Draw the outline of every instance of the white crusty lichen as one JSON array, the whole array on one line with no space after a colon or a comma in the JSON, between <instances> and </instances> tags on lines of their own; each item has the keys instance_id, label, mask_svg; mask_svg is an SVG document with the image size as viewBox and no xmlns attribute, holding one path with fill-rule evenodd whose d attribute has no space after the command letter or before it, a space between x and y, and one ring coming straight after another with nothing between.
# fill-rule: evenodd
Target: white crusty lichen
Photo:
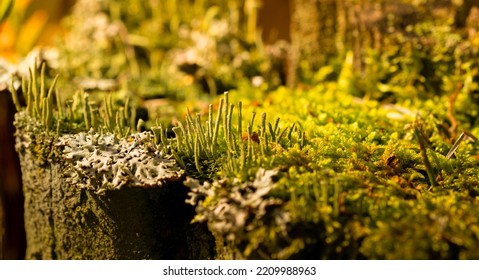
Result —
<instances>
[{"instance_id":1,"label":"white crusty lichen","mask_svg":"<svg viewBox=\"0 0 479 280\"><path fill-rule=\"evenodd\" d=\"M283 201L270 195L271 190L275 189L274 177L278 175L278 170L268 170L261 168L257 171L255 180L252 182L241 182L236 179L231 180L227 178L211 183L205 181L202 185L198 180L187 177L183 184L191 190L188 194L189 198L186 202L192 205L196 206L197 215L194 220L200 222L207 221L210 229L215 233L222 235L228 240L232 241L248 232L252 224L263 224L274 223L282 232L286 232L286 226L290 219L290 214L280 210L279 205L282 205ZM270 210L271 215L267 215Z\"/></svg>"},{"instance_id":2,"label":"white crusty lichen","mask_svg":"<svg viewBox=\"0 0 479 280\"><path fill-rule=\"evenodd\" d=\"M133 187L151 187L160 186L166 183L180 180L183 175L183 171L176 164L175 160L163 154L154 143L154 135L150 132L137 133L125 138L119 139L113 134L100 134L90 129L91 132L66 135L60 137L56 145L63 149L62 156L66 163L67 169L64 173L66 181L81 188L95 191L99 193L113 189L118 189L126 185Z\"/></svg>"}]
</instances>

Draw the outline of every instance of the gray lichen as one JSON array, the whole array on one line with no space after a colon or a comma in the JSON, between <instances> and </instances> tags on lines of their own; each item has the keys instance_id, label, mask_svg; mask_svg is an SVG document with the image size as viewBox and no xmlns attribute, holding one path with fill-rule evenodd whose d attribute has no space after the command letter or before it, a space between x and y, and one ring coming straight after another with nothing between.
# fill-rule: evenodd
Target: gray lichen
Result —
<instances>
[{"instance_id":1,"label":"gray lichen","mask_svg":"<svg viewBox=\"0 0 479 280\"><path fill-rule=\"evenodd\" d=\"M62 158L67 162L67 170L65 171L66 181L79 187L101 193L107 190L118 189L125 185L145 188L163 185L168 182L178 181L183 176L183 171L176 164L175 160L168 157L155 147L153 134L149 132L137 133L125 138L119 139L113 134L99 134L91 129L88 133L82 133L61 136L55 145L63 149Z\"/></svg>"},{"instance_id":2,"label":"gray lichen","mask_svg":"<svg viewBox=\"0 0 479 280\"><path fill-rule=\"evenodd\" d=\"M264 223L266 219L270 219L267 213L271 208L282 204L282 199L271 197L270 192L275 188L274 178L278 172L277 170L266 170L261 168L257 171L255 180L252 182L240 182L236 180L225 179L211 183L207 182L201 184L198 180L187 177L184 183L190 189L188 203L196 206L196 221L207 221L210 229L214 233L223 236L229 241L234 241L234 238L245 234L250 230L247 225L258 223ZM285 212L277 213L274 218L276 224L286 226L290 219L289 214Z\"/></svg>"}]
</instances>

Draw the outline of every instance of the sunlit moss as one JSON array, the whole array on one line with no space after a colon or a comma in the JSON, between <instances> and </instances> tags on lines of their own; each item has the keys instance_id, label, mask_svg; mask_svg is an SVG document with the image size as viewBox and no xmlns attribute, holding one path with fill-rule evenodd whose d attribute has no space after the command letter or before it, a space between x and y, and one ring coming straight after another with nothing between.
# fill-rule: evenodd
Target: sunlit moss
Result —
<instances>
[{"instance_id":1,"label":"sunlit moss","mask_svg":"<svg viewBox=\"0 0 479 280\"><path fill-rule=\"evenodd\" d=\"M479 188L477 155L479 151L475 142L462 142L450 156L446 156L461 130L477 133L477 49L469 45L448 23L436 26L429 22L413 25L382 39L383 49L366 49L362 54L363 64L359 70L357 51L342 50L331 65L319 66L313 77L297 77L303 85L294 88L280 87L275 73L268 75L272 65L255 33L251 21L257 8L251 0L249 20L240 16L240 1L229 1L210 6L204 1L197 1L191 6L182 1L158 1L122 3L115 1L104 1L82 8L96 15L93 27L73 23L77 31L87 33L61 50L66 81L86 85L74 79L89 77L115 86L110 89L122 97L139 95L180 100L186 99L173 119L148 120L135 116L137 100L118 100L111 95L86 93L84 89L65 97L55 89L56 78L49 77L43 66L35 65L22 84L23 99L12 89L15 105L21 112L17 115L16 128L30 133L17 133L17 147L31 153L40 167L52 161L65 160L73 184L84 188L94 184L97 192L121 187L126 182L148 186L161 183L162 179L183 180L190 192L186 200L197 208L195 222L207 223L225 257L275 259L299 258L330 259L446 259L477 258L479 240L477 215ZM78 50L78 45L97 35L100 42L85 53ZM145 164L129 158L130 152L153 157ZM198 98L201 91L211 93L211 105ZM230 18L223 18L221 11L227 8L231 10ZM113 146L121 152L115 153L104 146ZM86 64L93 54L98 59ZM144 9L157 4L159 9ZM148 36L159 31L163 36ZM204 15L203 20L195 19L198 14ZM250 31L242 36L242 28ZM232 89L216 98L225 89Z\"/></svg>"}]
</instances>

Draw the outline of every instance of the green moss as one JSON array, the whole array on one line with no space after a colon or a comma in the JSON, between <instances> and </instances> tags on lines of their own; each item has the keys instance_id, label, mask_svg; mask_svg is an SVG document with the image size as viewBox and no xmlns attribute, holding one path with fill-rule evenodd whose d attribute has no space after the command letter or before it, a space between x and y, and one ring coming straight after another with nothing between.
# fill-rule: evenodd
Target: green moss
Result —
<instances>
[{"instance_id":1,"label":"green moss","mask_svg":"<svg viewBox=\"0 0 479 280\"><path fill-rule=\"evenodd\" d=\"M225 151L213 157L224 163L214 182L191 186L191 198L197 205L198 219L207 221L212 232L231 242L226 245L238 258L322 258L326 259L345 258L394 258L398 259L433 258L472 258L479 240L475 234L465 229L471 226L458 221L448 232L448 237L438 237L441 233L435 217L443 214L452 217L457 214L455 206L443 206L442 201L460 202L471 211L471 217L475 216L476 199L471 187L479 183L470 177L467 188L462 180L471 172L477 172L477 163L472 163L469 155L478 149L467 143L454 160L445 159L449 140L441 135L436 125L439 118L445 118L444 114L420 119L421 125L418 130L418 118L399 106L395 109L404 112L400 119L390 113L390 108L375 102L360 102L338 91L334 85L322 86L307 91L277 90L259 109L282 119L264 132L265 120L251 121L249 131L257 131L259 143L253 141L228 144L227 139L218 143L217 151ZM262 167L275 173L274 179L264 180L267 187L262 194L261 204L256 204L250 199ZM229 130L227 120L219 130L220 135L226 135ZM229 92L229 102L241 97L239 92ZM252 109L243 99L243 116ZM408 241L403 251L397 238ZM274 126L278 127L275 142L270 131L275 131ZM424 104L425 111L438 109ZM463 239L467 239L468 245L464 246ZM466 232L459 231L462 226ZM193 129L190 134L195 137Z\"/></svg>"},{"instance_id":2,"label":"green moss","mask_svg":"<svg viewBox=\"0 0 479 280\"><path fill-rule=\"evenodd\" d=\"M451 145L447 134L441 133L441 123L448 119L447 113L434 103L424 102L417 113L406 105L383 105L375 101L360 100L347 94L335 83L326 83L307 90L278 89L261 102L244 98L241 90L231 91L218 101L218 110L212 104L206 112L186 112L185 118L170 131L162 125L153 126L152 131L125 137L128 132L124 113L106 97L99 109L104 117L93 122L92 103L81 93L71 101L71 112L52 108L51 119L56 120L62 115L66 126L84 130L89 126L92 130L71 135L57 135L47 114L38 115L33 108L45 109L31 97L30 110L18 113L16 124L19 129L34 132L18 134L18 151L30 154L39 167L50 168L62 160L61 170L51 171L69 175L65 182L83 190L105 193L119 188L124 184L134 186L161 185L160 172L152 171L152 164L145 164L146 174L128 155L135 152L146 153L152 158L159 155L172 164L176 161L182 170L174 166L174 182L186 177L185 184L190 190L188 202L196 206L196 222L206 222L216 239L219 258L313 258L318 259L353 258L474 258L477 244L475 213L478 181L474 175L479 171L476 162L470 156L478 152L472 142L463 142L451 160L444 157ZM90 207L82 203L67 211L77 226L92 228ZM129 176L115 178L114 165L103 165L110 160L121 163ZM50 249L65 241L51 237L51 231L42 243ZM60 252L40 250L44 256L32 252L31 257L56 258ZM78 254L63 256L70 259L86 253L78 246ZM405 247L397 247L397 239L404 241ZM44 218L46 224L51 222L48 214ZM118 145L118 153L110 153ZM31 82L32 94L35 83ZM120 153L127 150L124 158Z\"/></svg>"},{"instance_id":3,"label":"green moss","mask_svg":"<svg viewBox=\"0 0 479 280\"><path fill-rule=\"evenodd\" d=\"M133 1L126 6L116 1L103 1L78 8L73 18L73 36L61 51L61 71L67 73L67 83L79 78L93 78L96 83L90 94L80 91L67 97L54 91L55 80L44 67L35 65L22 85L26 108L21 108L21 98L14 93L15 104L21 111L17 116L17 148L23 159L26 185L30 186L27 201L53 196L55 191L37 183L51 182L61 190L53 204L66 205L66 209L48 208L43 212L35 206L26 210L34 219L28 224L30 241L37 244L28 251L31 258L67 258L94 257L89 250L99 250L99 257L129 256L123 245L117 253L105 248L120 241L110 236L117 234L128 240L139 240L129 233L117 232L108 219L118 217L126 203L129 214L149 215L155 221L158 204L181 208L185 199L196 208L196 216L189 212L180 228L187 232L186 240L206 242L205 250L191 243L177 250L153 245L154 250L174 252L181 258L185 250L201 256L212 257L211 237L201 223L189 225L190 219L207 224L216 241L216 258L284 259L477 259L479 239L477 216L479 187L476 142L462 142L452 155L447 156L461 129L477 135L477 46L466 40L448 23L438 24L428 20L379 36L377 43L368 36L363 49L347 50L352 42L347 30L340 30L336 38L313 43L302 51L300 44L293 46L292 82L301 85L295 88L280 87L273 56L268 55L251 23L258 8L250 5L242 15L242 1L231 1L209 6L210 1L195 1L195 5L174 1L157 2L159 9L149 9L153 2ZM171 113L158 109L161 119L156 121L135 115L138 99L116 100L137 94L187 101L177 106L182 110ZM79 236L99 236L103 227L111 231L95 244L72 245ZM130 224L143 230L144 236L164 237L161 228L147 230L136 219ZM59 220L73 221L74 230L68 238L68 227L55 231L49 226ZM151 198L166 187L179 204ZM346 28L346 6L337 6L339 30ZM147 258L162 255L158 252L140 255L148 246L139 242L133 255ZM94 36L103 39L86 52L82 45ZM212 92L212 104L205 106L198 92ZM296 26L307 31L312 25L329 32L332 27L309 24ZM332 45L325 54L315 54L317 47L326 44ZM92 25L82 25L90 15L99 20ZM307 22L320 15L312 9ZM133 197L143 201L140 205L129 204ZM225 89L231 90L219 98L213 96ZM231 17L224 19L222 11L231 10ZM114 91L115 96L107 95L100 88ZM309 40L317 41L317 29ZM57 180L58 173L65 175L64 181ZM319 60L333 64L321 67ZM105 207L114 200L120 205ZM395 22L385 27L399 28ZM129 227L122 219L118 225ZM163 35L150 37L155 31ZM204 20L194 20L200 14Z\"/></svg>"}]
</instances>

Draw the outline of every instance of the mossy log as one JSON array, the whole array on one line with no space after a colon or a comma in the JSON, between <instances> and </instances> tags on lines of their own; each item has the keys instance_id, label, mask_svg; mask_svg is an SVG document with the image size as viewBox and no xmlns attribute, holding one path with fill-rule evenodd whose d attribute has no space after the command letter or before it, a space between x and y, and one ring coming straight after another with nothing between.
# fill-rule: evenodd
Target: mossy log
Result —
<instances>
[{"instance_id":1,"label":"mossy log","mask_svg":"<svg viewBox=\"0 0 479 280\"><path fill-rule=\"evenodd\" d=\"M16 148L20 158L25 199L25 224L27 239L26 259L212 259L215 254L215 240L204 225L191 223L195 210L184 202L188 192L182 182L184 178L181 170L171 160L164 158L156 151L147 147L148 134L128 139L118 139L112 135L103 137L92 132L59 137L40 132L39 125L22 112L16 116Z\"/></svg>"}]
</instances>

